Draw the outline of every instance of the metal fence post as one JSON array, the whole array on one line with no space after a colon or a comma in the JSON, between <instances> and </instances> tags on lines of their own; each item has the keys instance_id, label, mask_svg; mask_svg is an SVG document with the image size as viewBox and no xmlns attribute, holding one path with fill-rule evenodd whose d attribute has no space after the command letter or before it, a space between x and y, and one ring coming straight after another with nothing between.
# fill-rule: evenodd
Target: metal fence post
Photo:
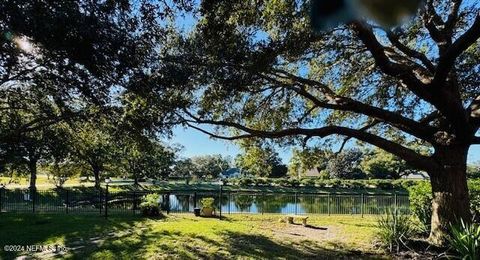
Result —
<instances>
[{"instance_id":1,"label":"metal fence post","mask_svg":"<svg viewBox=\"0 0 480 260\"><path fill-rule=\"evenodd\" d=\"M231 205L230 207L231 201L231 192L229 192L228 199L228 213L230 216L231 212Z\"/></svg>"},{"instance_id":2,"label":"metal fence post","mask_svg":"<svg viewBox=\"0 0 480 260\"><path fill-rule=\"evenodd\" d=\"M31 194L32 192L31 196L32 202L32 212L35 213L35 195L36 191L35 189L31 189L30 192Z\"/></svg>"},{"instance_id":3,"label":"metal fence post","mask_svg":"<svg viewBox=\"0 0 480 260\"><path fill-rule=\"evenodd\" d=\"M197 194L198 193L194 192L193 199L193 207L196 208L197 208Z\"/></svg>"},{"instance_id":4,"label":"metal fence post","mask_svg":"<svg viewBox=\"0 0 480 260\"><path fill-rule=\"evenodd\" d=\"M328 193L327 196L327 212L330 217L330 193Z\"/></svg>"},{"instance_id":5,"label":"metal fence post","mask_svg":"<svg viewBox=\"0 0 480 260\"><path fill-rule=\"evenodd\" d=\"M170 212L170 193L167 193L166 196L166 206L167 214L171 213Z\"/></svg>"},{"instance_id":6,"label":"metal fence post","mask_svg":"<svg viewBox=\"0 0 480 260\"><path fill-rule=\"evenodd\" d=\"M66 189L66 197L65 201L66 205L66 214L70 213L69 212L69 191L70 190Z\"/></svg>"},{"instance_id":7,"label":"metal fence post","mask_svg":"<svg viewBox=\"0 0 480 260\"><path fill-rule=\"evenodd\" d=\"M136 205L137 207L136 202L136 193L137 192L133 191L133 203L132 208L134 216L136 212Z\"/></svg>"},{"instance_id":8,"label":"metal fence post","mask_svg":"<svg viewBox=\"0 0 480 260\"><path fill-rule=\"evenodd\" d=\"M364 195L362 192L361 197L361 216L363 219L364 215Z\"/></svg>"},{"instance_id":9,"label":"metal fence post","mask_svg":"<svg viewBox=\"0 0 480 260\"><path fill-rule=\"evenodd\" d=\"M104 213L105 213L104 215L106 220L108 217L108 183L107 183L105 191L105 196L104 194L105 198L104 197L105 201L105 208Z\"/></svg>"},{"instance_id":10,"label":"metal fence post","mask_svg":"<svg viewBox=\"0 0 480 260\"><path fill-rule=\"evenodd\" d=\"M219 216L221 220L222 217L222 195L223 187L221 184L220 188L219 197Z\"/></svg>"},{"instance_id":11,"label":"metal fence post","mask_svg":"<svg viewBox=\"0 0 480 260\"><path fill-rule=\"evenodd\" d=\"M102 207L103 201L102 195L102 191L99 187L98 194L99 197L98 198L99 200L98 199L99 204L98 202L99 206L99 212L101 216L102 214L102 209L103 205Z\"/></svg>"},{"instance_id":12,"label":"metal fence post","mask_svg":"<svg viewBox=\"0 0 480 260\"><path fill-rule=\"evenodd\" d=\"M296 191L294 195L295 201L295 215L297 215L297 193Z\"/></svg>"},{"instance_id":13,"label":"metal fence post","mask_svg":"<svg viewBox=\"0 0 480 260\"><path fill-rule=\"evenodd\" d=\"M398 194L394 193L394 208L395 214L397 211L397 195Z\"/></svg>"},{"instance_id":14,"label":"metal fence post","mask_svg":"<svg viewBox=\"0 0 480 260\"><path fill-rule=\"evenodd\" d=\"M262 216L264 214L265 208L265 202L266 202L265 198L265 194L263 191L262 196Z\"/></svg>"},{"instance_id":15,"label":"metal fence post","mask_svg":"<svg viewBox=\"0 0 480 260\"><path fill-rule=\"evenodd\" d=\"M4 190L3 186L1 187L0 188L0 213L2 213L3 205L3 201L4 195L3 197Z\"/></svg>"}]
</instances>

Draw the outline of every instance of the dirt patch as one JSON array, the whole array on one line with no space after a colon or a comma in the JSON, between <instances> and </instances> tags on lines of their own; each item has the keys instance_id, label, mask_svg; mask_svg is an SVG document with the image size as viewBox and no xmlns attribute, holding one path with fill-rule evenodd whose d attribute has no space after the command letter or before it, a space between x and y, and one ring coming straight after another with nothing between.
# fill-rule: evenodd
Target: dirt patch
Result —
<instances>
[{"instance_id":1,"label":"dirt patch","mask_svg":"<svg viewBox=\"0 0 480 260\"><path fill-rule=\"evenodd\" d=\"M321 241L319 242L330 241L335 240L339 238L340 231L338 227L330 226L315 226L309 225L305 226L297 224L280 224L273 228L269 228L275 237L279 239L283 239L306 240Z\"/></svg>"}]
</instances>

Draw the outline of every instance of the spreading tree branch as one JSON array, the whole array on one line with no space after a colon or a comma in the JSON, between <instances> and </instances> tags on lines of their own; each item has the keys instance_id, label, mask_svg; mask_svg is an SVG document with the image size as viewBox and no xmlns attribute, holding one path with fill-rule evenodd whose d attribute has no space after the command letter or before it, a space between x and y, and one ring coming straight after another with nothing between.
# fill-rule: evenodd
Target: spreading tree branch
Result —
<instances>
[{"instance_id":1,"label":"spreading tree branch","mask_svg":"<svg viewBox=\"0 0 480 260\"><path fill-rule=\"evenodd\" d=\"M374 121L370 123L359 129L361 131L365 131L375 126L381 122L375 120ZM342 152L344 148L348 141L352 139L352 137L345 137L339 149L335 154L338 154Z\"/></svg>"},{"instance_id":2,"label":"spreading tree branch","mask_svg":"<svg viewBox=\"0 0 480 260\"><path fill-rule=\"evenodd\" d=\"M384 122L393 126L409 134L427 141L431 141L432 136L437 130L427 124L423 124L403 116L398 113L393 112L377 107L373 106L345 97L336 94L327 86L319 82L307 79L304 79L294 75L291 75L286 72L281 72L291 77L295 80L313 86L318 86L323 90L328 89L329 102L322 101L303 88L296 87L291 85L280 82L271 77L266 76L264 77L294 91L298 94L308 99L315 104L315 106L322 108L356 113L368 116L376 120Z\"/></svg>"},{"instance_id":3,"label":"spreading tree branch","mask_svg":"<svg viewBox=\"0 0 480 260\"><path fill-rule=\"evenodd\" d=\"M388 38L393 45L403 53L411 58L419 60L430 72L434 72L435 68L435 67L432 62L428 59L426 55L420 52L410 48L404 44L400 42L399 36L390 30L386 31Z\"/></svg>"},{"instance_id":4,"label":"spreading tree branch","mask_svg":"<svg viewBox=\"0 0 480 260\"><path fill-rule=\"evenodd\" d=\"M290 136L306 136L323 138L332 135L341 135L357 139L364 142L374 145L401 158L414 167L427 171L433 171L437 166L435 162L430 158L419 154L412 150L394 142L364 131L340 126L327 126L319 128L310 129L302 128L292 128L275 131L269 131L253 129L245 126L241 124L222 120L218 120L202 119L195 116L191 112L185 111L186 114L194 120L187 120L187 125L191 126L194 124L204 124L221 126L226 127L231 127L242 131L247 134L232 136L223 136L215 134L197 127L194 128L215 138L227 140L234 140L257 137L274 139L283 138Z\"/></svg>"},{"instance_id":5,"label":"spreading tree branch","mask_svg":"<svg viewBox=\"0 0 480 260\"><path fill-rule=\"evenodd\" d=\"M476 17L474 22L471 27L450 46L440 58L437 67L434 78L431 84L433 86L437 86L441 85L447 78L450 72L453 67L456 60L460 55L480 38L480 11Z\"/></svg>"},{"instance_id":6,"label":"spreading tree branch","mask_svg":"<svg viewBox=\"0 0 480 260\"><path fill-rule=\"evenodd\" d=\"M391 61L386 54L385 48L377 39L371 26L365 22L356 21L352 23L352 27L359 38L367 48L373 57L378 67L387 75L400 79L405 86L416 95L427 102L432 103L432 95L426 87L426 84L417 78L417 77L413 72L412 68L403 64L396 63Z\"/></svg>"}]
</instances>

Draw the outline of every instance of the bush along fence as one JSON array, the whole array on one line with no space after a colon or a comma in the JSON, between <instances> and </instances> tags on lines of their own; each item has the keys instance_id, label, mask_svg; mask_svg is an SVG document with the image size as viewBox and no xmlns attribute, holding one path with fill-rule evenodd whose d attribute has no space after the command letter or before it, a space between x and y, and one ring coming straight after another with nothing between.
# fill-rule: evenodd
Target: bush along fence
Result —
<instances>
[{"instance_id":1,"label":"bush along fence","mask_svg":"<svg viewBox=\"0 0 480 260\"><path fill-rule=\"evenodd\" d=\"M159 204L162 211L168 213L182 213L193 212L194 208L201 207L200 202L202 198L211 197L215 199L216 214L253 213L259 214L268 213L291 214L329 214L374 215L383 214L388 211L396 209L403 213L409 213L409 199L407 194L375 194L299 193L292 193L264 192L260 193L220 191L172 191L159 193ZM143 196L153 192L143 191L108 191L108 189L94 190L72 190L66 189L37 191L33 193L28 190L16 190L0 189L0 212L25 213L52 213L79 214L92 213L107 216L115 214L140 214L140 206Z\"/></svg>"}]
</instances>

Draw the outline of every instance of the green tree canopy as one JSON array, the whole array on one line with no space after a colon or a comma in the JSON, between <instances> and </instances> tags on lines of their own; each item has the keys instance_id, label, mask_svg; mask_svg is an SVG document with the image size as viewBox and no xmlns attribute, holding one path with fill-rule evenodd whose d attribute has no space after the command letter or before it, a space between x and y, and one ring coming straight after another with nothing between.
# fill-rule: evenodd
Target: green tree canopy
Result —
<instances>
[{"instance_id":1,"label":"green tree canopy","mask_svg":"<svg viewBox=\"0 0 480 260\"><path fill-rule=\"evenodd\" d=\"M293 149L292 157L289 163L288 168L289 174L292 176L297 176L302 174L309 170L315 169L319 172L326 169L329 159L333 153L327 150L322 150L316 147L306 147L303 149Z\"/></svg>"},{"instance_id":2,"label":"green tree canopy","mask_svg":"<svg viewBox=\"0 0 480 260\"><path fill-rule=\"evenodd\" d=\"M195 156L191 158L191 162L193 163L194 167L194 171L193 173L196 177L204 179L209 178L218 178L219 174L226 170L230 167L230 163L227 158L219 154L215 155L211 155Z\"/></svg>"},{"instance_id":3,"label":"green tree canopy","mask_svg":"<svg viewBox=\"0 0 480 260\"><path fill-rule=\"evenodd\" d=\"M360 164L361 170L366 174L368 178L375 179L398 179L404 174L408 174L412 170L404 161L393 155L382 150L378 149L374 149L374 150L366 152Z\"/></svg>"},{"instance_id":4,"label":"green tree canopy","mask_svg":"<svg viewBox=\"0 0 480 260\"><path fill-rule=\"evenodd\" d=\"M139 179L151 178L156 179L165 179L171 174L176 155L176 151L154 139L142 136L135 138L130 138L127 136L121 140L117 149L122 149L119 152L122 170L129 176L133 177L135 185L139 183Z\"/></svg>"},{"instance_id":5,"label":"green tree canopy","mask_svg":"<svg viewBox=\"0 0 480 260\"><path fill-rule=\"evenodd\" d=\"M236 157L235 162L236 166L242 170L242 172L245 172L254 176L263 177L282 177L287 174L288 168L283 164L281 159L276 151L272 147L263 145L260 143L255 141L251 142L247 141L242 141L240 145L243 151Z\"/></svg>"}]
</instances>

